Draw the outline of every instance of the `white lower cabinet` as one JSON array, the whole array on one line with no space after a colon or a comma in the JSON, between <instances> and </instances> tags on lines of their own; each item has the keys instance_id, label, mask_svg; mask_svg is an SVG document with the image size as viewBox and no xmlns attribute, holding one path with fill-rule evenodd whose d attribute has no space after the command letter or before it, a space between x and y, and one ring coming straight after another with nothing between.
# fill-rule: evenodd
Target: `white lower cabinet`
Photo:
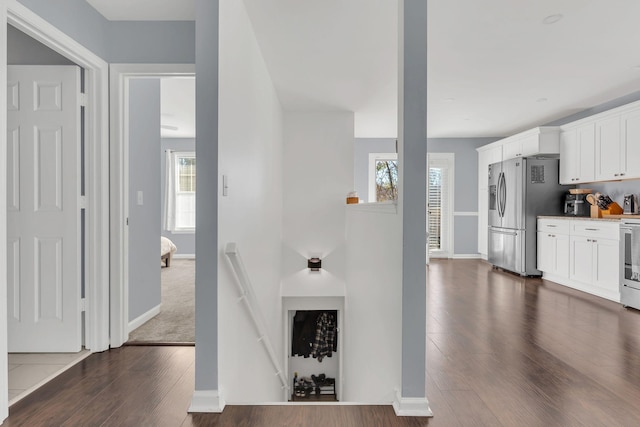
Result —
<instances>
[{"instance_id":1,"label":"white lower cabinet","mask_svg":"<svg viewBox=\"0 0 640 427\"><path fill-rule=\"evenodd\" d=\"M542 271L545 278L576 289L605 298L619 302L619 223L613 222L577 220L547 219L540 218L538 222L538 269Z\"/></svg>"},{"instance_id":2,"label":"white lower cabinet","mask_svg":"<svg viewBox=\"0 0 640 427\"><path fill-rule=\"evenodd\" d=\"M565 234L554 234L547 232L538 232L537 251L537 261L539 270L565 278L569 278L569 267L570 257L569 236Z\"/></svg>"}]
</instances>

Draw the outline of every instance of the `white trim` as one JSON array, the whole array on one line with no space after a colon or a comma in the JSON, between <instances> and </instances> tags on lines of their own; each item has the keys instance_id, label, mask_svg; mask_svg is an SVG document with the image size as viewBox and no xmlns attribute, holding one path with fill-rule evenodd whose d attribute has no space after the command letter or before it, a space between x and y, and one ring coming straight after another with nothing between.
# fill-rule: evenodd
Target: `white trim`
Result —
<instances>
[{"instance_id":1,"label":"white trim","mask_svg":"<svg viewBox=\"0 0 640 427\"><path fill-rule=\"evenodd\" d=\"M87 200L86 221L86 280L85 347L91 351L103 351L109 347L109 205L108 106L108 64L99 57L46 21L16 0L5 0L0 7L1 32L7 35L7 23L11 25L74 62L85 69L85 90L88 102L85 119L86 145L86 194ZM0 400L0 420L8 417L7 368L6 280L1 280L0 288L0 366ZM0 277L6 277L6 152L0 155L0 213L0 273ZM6 43L2 43L0 50L0 78L2 82L0 92L0 135L6 139L6 100L7 52Z\"/></svg>"},{"instance_id":2,"label":"white trim","mask_svg":"<svg viewBox=\"0 0 640 427\"><path fill-rule=\"evenodd\" d=\"M368 203L377 203L376 196L376 192L375 177L376 175L375 164L377 160L396 160L397 162L398 157L397 153L369 153L368 174Z\"/></svg>"},{"instance_id":3,"label":"white trim","mask_svg":"<svg viewBox=\"0 0 640 427\"><path fill-rule=\"evenodd\" d=\"M429 406L428 400L426 398L403 398L398 390L397 390L393 406L396 416L415 416L432 417L433 414Z\"/></svg>"},{"instance_id":4,"label":"white trim","mask_svg":"<svg viewBox=\"0 0 640 427\"><path fill-rule=\"evenodd\" d=\"M188 410L188 413L221 413L224 409L226 403L218 390L197 390L193 393L191 404Z\"/></svg>"},{"instance_id":5,"label":"white trim","mask_svg":"<svg viewBox=\"0 0 640 427\"><path fill-rule=\"evenodd\" d=\"M450 258L455 259L481 259L481 255L479 254L455 254Z\"/></svg>"},{"instance_id":6,"label":"white trim","mask_svg":"<svg viewBox=\"0 0 640 427\"><path fill-rule=\"evenodd\" d=\"M131 78L142 77L195 76L195 66L191 64L110 64L111 132L111 142L110 147L111 161L110 165L111 213L110 233L111 245L110 257L111 261L111 323L111 339L110 343L112 347L120 347L128 338L128 238L128 233L126 222L128 215L128 143L128 85Z\"/></svg>"},{"instance_id":7,"label":"white trim","mask_svg":"<svg viewBox=\"0 0 640 427\"><path fill-rule=\"evenodd\" d=\"M3 141L0 153L0 276L3 280L0 280L0 421L8 418L8 350L7 341L8 337L7 316L7 203L7 84L7 45L6 41L7 27L7 7L0 7L0 17L2 24L0 30L5 35L0 44L0 62L2 66L0 70L0 137Z\"/></svg>"},{"instance_id":8,"label":"white trim","mask_svg":"<svg viewBox=\"0 0 640 427\"><path fill-rule=\"evenodd\" d=\"M348 210L352 210L371 213L392 214L397 214L398 211L397 206L397 202L375 202L371 203L346 204Z\"/></svg>"},{"instance_id":9,"label":"white trim","mask_svg":"<svg viewBox=\"0 0 640 427\"><path fill-rule=\"evenodd\" d=\"M174 259L191 259L195 260L196 259L196 255L194 254L175 254L171 257Z\"/></svg>"},{"instance_id":10,"label":"white trim","mask_svg":"<svg viewBox=\"0 0 640 427\"><path fill-rule=\"evenodd\" d=\"M453 216L478 216L479 214L479 212L453 212Z\"/></svg>"},{"instance_id":11,"label":"white trim","mask_svg":"<svg viewBox=\"0 0 640 427\"><path fill-rule=\"evenodd\" d=\"M161 305L162 304L158 304L158 305L154 307L149 310L128 323L128 333L130 333L160 313Z\"/></svg>"}]
</instances>

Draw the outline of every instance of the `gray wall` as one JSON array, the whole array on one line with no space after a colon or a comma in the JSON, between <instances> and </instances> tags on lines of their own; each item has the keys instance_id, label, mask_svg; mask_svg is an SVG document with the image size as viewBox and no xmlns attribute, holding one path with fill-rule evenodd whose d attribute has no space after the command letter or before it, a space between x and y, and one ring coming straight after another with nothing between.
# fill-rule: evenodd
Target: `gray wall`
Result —
<instances>
[{"instance_id":1,"label":"gray wall","mask_svg":"<svg viewBox=\"0 0 640 427\"><path fill-rule=\"evenodd\" d=\"M428 139L428 152L437 153L454 153L455 159L454 194L454 212L478 212L478 157L476 149L501 138L452 138ZM454 215L453 222L453 254L458 255L469 255L477 253L478 221L478 216L460 215Z\"/></svg>"},{"instance_id":2,"label":"gray wall","mask_svg":"<svg viewBox=\"0 0 640 427\"><path fill-rule=\"evenodd\" d=\"M455 174L454 178L455 182L454 193L454 211L461 212L477 212L478 208L478 154L475 148L491 143L501 138L496 137L494 138L429 138L427 146L428 152L439 153L454 153L455 157ZM473 253L477 252L477 244L476 249ZM471 253L469 252L459 252L462 253Z\"/></svg>"},{"instance_id":3,"label":"gray wall","mask_svg":"<svg viewBox=\"0 0 640 427\"><path fill-rule=\"evenodd\" d=\"M161 303L160 270L160 240L159 231L161 227L160 182L160 116L160 79L132 79L130 83L130 101L129 186L129 321L133 320ZM138 204L137 191L143 191L143 205Z\"/></svg>"},{"instance_id":4,"label":"gray wall","mask_svg":"<svg viewBox=\"0 0 640 427\"><path fill-rule=\"evenodd\" d=\"M427 138L427 152L436 153L455 153L454 202L454 212L478 212L478 193L477 178L478 158L476 148L497 141L501 137L491 138ZM368 200L368 161L369 153L386 152L395 152L395 138L356 138L354 147L354 187L363 201ZM477 216L454 216L454 254L465 255L477 253Z\"/></svg>"},{"instance_id":5,"label":"gray wall","mask_svg":"<svg viewBox=\"0 0 640 427\"><path fill-rule=\"evenodd\" d=\"M184 139L182 138L163 138L161 141L160 160L161 179L161 214L163 215L164 211L166 194L166 150L183 151L195 151L195 139L191 138ZM161 228L161 234L173 241L177 248L176 254L181 255L195 255L195 233L173 233L164 229L164 225Z\"/></svg>"},{"instance_id":6,"label":"gray wall","mask_svg":"<svg viewBox=\"0 0 640 427\"><path fill-rule=\"evenodd\" d=\"M195 63L195 21L108 21L84 0L17 0L66 34L108 62L115 63Z\"/></svg>"},{"instance_id":7,"label":"gray wall","mask_svg":"<svg viewBox=\"0 0 640 427\"><path fill-rule=\"evenodd\" d=\"M111 21L109 27L109 52L108 61L115 63L195 63L195 23L191 21Z\"/></svg>"},{"instance_id":8,"label":"gray wall","mask_svg":"<svg viewBox=\"0 0 640 427\"><path fill-rule=\"evenodd\" d=\"M12 65L76 65L66 58L12 26L8 24L7 29L7 64Z\"/></svg>"},{"instance_id":9,"label":"gray wall","mask_svg":"<svg viewBox=\"0 0 640 427\"><path fill-rule=\"evenodd\" d=\"M598 105L593 107L570 115L546 124L543 126L559 126L596 114L633 102L640 100L640 90Z\"/></svg>"},{"instance_id":10,"label":"gray wall","mask_svg":"<svg viewBox=\"0 0 640 427\"><path fill-rule=\"evenodd\" d=\"M84 0L18 0L18 1L75 40L105 60L108 58L108 44L109 22Z\"/></svg>"}]
</instances>

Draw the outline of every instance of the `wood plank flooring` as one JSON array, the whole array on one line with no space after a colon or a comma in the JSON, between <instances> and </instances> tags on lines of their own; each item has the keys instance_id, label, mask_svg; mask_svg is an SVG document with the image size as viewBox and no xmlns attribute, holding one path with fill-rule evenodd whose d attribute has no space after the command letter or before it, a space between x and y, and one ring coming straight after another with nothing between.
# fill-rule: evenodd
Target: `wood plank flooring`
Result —
<instances>
[{"instance_id":1,"label":"wood plank flooring","mask_svg":"<svg viewBox=\"0 0 640 427\"><path fill-rule=\"evenodd\" d=\"M10 416L4 426L379 426L640 426L640 312L539 279L526 279L493 269L485 262L474 260L433 260L428 270L427 300L427 394L434 414L434 418L396 417L391 406L227 406L222 414L186 414L194 385L194 347L124 347L91 356L10 408Z\"/></svg>"}]
</instances>

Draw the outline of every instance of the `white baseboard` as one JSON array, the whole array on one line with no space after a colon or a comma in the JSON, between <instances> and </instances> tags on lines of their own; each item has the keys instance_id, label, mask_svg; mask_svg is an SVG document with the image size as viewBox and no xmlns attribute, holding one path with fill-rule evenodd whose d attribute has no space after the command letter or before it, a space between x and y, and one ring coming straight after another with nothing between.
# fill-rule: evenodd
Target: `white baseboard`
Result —
<instances>
[{"instance_id":1,"label":"white baseboard","mask_svg":"<svg viewBox=\"0 0 640 427\"><path fill-rule=\"evenodd\" d=\"M426 398L403 398L398 390L393 406L396 416L417 416L432 417L433 415Z\"/></svg>"},{"instance_id":2,"label":"white baseboard","mask_svg":"<svg viewBox=\"0 0 640 427\"><path fill-rule=\"evenodd\" d=\"M133 320L129 322L128 327L128 333L129 333L136 329L160 313L161 304L160 304Z\"/></svg>"},{"instance_id":3,"label":"white baseboard","mask_svg":"<svg viewBox=\"0 0 640 427\"><path fill-rule=\"evenodd\" d=\"M450 258L455 259L480 259L482 255L478 254L455 254Z\"/></svg>"},{"instance_id":4,"label":"white baseboard","mask_svg":"<svg viewBox=\"0 0 640 427\"><path fill-rule=\"evenodd\" d=\"M175 254L171 257L174 259L196 259L196 255L194 254Z\"/></svg>"},{"instance_id":5,"label":"white baseboard","mask_svg":"<svg viewBox=\"0 0 640 427\"><path fill-rule=\"evenodd\" d=\"M188 410L188 413L221 413L225 407L226 403L220 394L218 390L196 390L193 394L191 404Z\"/></svg>"}]
</instances>

